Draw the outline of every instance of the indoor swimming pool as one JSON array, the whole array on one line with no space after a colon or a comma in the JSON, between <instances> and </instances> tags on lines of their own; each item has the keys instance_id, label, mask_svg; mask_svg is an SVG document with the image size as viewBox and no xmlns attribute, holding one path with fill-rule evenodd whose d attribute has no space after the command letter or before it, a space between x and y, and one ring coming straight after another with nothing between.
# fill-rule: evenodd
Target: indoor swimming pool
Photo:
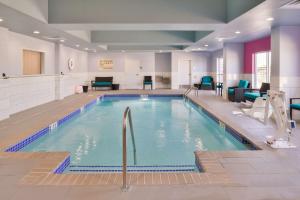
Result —
<instances>
[{"instance_id":1,"label":"indoor swimming pool","mask_svg":"<svg viewBox=\"0 0 300 200\"><path fill-rule=\"evenodd\" d=\"M203 151L213 151L246 150L251 149L250 145L244 143L231 133L223 126L211 117L201 108L190 101L184 100L182 96L156 96L124 95L122 96L105 96L86 109L81 109L80 113L57 127L52 127L48 133L37 139L24 147L21 151L32 152L36 152L43 151L48 152L67 151L71 153L70 171L91 171L95 170L104 171L109 168L118 170L122 162L122 120L124 111L128 105L131 108L137 153L137 166L144 167L145 170L149 170L156 166L160 166L160 169L167 169L177 166L187 170L194 167L195 163L194 151L198 150ZM127 135L128 157L128 165L133 166L133 148L129 134Z\"/></svg>"}]
</instances>

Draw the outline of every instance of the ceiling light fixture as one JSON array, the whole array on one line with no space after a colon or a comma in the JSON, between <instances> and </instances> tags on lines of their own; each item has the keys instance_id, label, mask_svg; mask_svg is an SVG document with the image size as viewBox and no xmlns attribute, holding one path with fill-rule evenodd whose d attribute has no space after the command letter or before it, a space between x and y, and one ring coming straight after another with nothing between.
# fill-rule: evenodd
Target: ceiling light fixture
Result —
<instances>
[{"instance_id":1,"label":"ceiling light fixture","mask_svg":"<svg viewBox=\"0 0 300 200\"><path fill-rule=\"evenodd\" d=\"M78 47L77 48L81 46L78 44L74 46Z\"/></svg>"},{"instance_id":2,"label":"ceiling light fixture","mask_svg":"<svg viewBox=\"0 0 300 200\"><path fill-rule=\"evenodd\" d=\"M236 31L235 34L240 34L241 32L240 31Z\"/></svg>"},{"instance_id":3,"label":"ceiling light fixture","mask_svg":"<svg viewBox=\"0 0 300 200\"><path fill-rule=\"evenodd\" d=\"M206 44L203 46L207 47L210 45Z\"/></svg>"},{"instance_id":4,"label":"ceiling light fixture","mask_svg":"<svg viewBox=\"0 0 300 200\"><path fill-rule=\"evenodd\" d=\"M90 48L85 48L86 51L90 50L88 49Z\"/></svg>"},{"instance_id":5,"label":"ceiling light fixture","mask_svg":"<svg viewBox=\"0 0 300 200\"><path fill-rule=\"evenodd\" d=\"M0 22L3 22L5 20L2 18L0 18Z\"/></svg>"},{"instance_id":6,"label":"ceiling light fixture","mask_svg":"<svg viewBox=\"0 0 300 200\"><path fill-rule=\"evenodd\" d=\"M127 51L123 50L120 52L124 53Z\"/></svg>"},{"instance_id":7,"label":"ceiling light fixture","mask_svg":"<svg viewBox=\"0 0 300 200\"><path fill-rule=\"evenodd\" d=\"M60 42L62 42L62 43L66 41L63 39L61 39Z\"/></svg>"},{"instance_id":8,"label":"ceiling light fixture","mask_svg":"<svg viewBox=\"0 0 300 200\"><path fill-rule=\"evenodd\" d=\"M37 31L32 32L35 34L40 34L40 32L36 30Z\"/></svg>"},{"instance_id":9,"label":"ceiling light fixture","mask_svg":"<svg viewBox=\"0 0 300 200\"><path fill-rule=\"evenodd\" d=\"M267 21L273 21L275 19L272 17L270 17L265 20Z\"/></svg>"}]
</instances>

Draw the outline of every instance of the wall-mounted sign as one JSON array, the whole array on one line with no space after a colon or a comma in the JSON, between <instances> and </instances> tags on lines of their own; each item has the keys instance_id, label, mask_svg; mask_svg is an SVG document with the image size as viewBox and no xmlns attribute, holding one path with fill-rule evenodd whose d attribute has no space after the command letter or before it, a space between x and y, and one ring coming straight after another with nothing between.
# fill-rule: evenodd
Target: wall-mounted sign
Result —
<instances>
[{"instance_id":1,"label":"wall-mounted sign","mask_svg":"<svg viewBox=\"0 0 300 200\"><path fill-rule=\"evenodd\" d=\"M103 69L112 69L113 67L113 60L109 59L104 59L99 61L101 62L98 64L100 64L100 68Z\"/></svg>"}]
</instances>

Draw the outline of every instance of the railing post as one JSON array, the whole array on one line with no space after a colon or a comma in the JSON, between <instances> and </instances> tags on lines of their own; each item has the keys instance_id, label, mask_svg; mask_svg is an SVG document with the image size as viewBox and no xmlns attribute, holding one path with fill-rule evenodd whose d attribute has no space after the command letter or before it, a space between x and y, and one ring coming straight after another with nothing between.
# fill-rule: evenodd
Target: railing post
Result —
<instances>
[{"instance_id":1,"label":"railing post","mask_svg":"<svg viewBox=\"0 0 300 200\"><path fill-rule=\"evenodd\" d=\"M129 107L127 107L124 113L123 120L122 138L123 148L122 147L123 155L123 164L122 171L123 183L122 188L121 188L123 192L127 192L129 189L129 187L127 181L127 142L126 138L127 134L127 117L129 118L129 122L131 134L132 141L134 154L134 164L135 166L137 162L136 157L136 150L134 134L132 123L131 112Z\"/></svg>"}]
</instances>

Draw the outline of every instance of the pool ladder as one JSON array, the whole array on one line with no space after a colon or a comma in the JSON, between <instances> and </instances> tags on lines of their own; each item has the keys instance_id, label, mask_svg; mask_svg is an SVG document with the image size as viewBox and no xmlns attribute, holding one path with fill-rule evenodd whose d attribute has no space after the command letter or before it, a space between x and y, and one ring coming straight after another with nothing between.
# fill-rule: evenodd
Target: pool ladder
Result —
<instances>
[{"instance_id":1,"label":"pool ladder","mask_svg":"<svg viewBox=\"0 0 300 200\"><path fill-rule=\"evenodd\" d=\"M193 87L189 87L191 88L188 88L185 92L183 96L186 101L187 98L189 93L192 91Z\"/></svg>"},{"instance_id":2,"label":"pool ladder","mask_svg":"<svg viewBox=\"0 0 300 200\"><path fill-rule=\"evenodd\" d=\"M127 134L127 121L129 121L131 136L133 147L134 165L138 164L137 163L136 154L136 147L135 143L134 132L132 122L131 111L129 107L127 107L124 113L123 118L122 140L123 146L123 158L122 173L123 183L122 188L121 188L123 192L125 192L129 190L129 186L127 182L127 142L126 138Z\"/></svg>"}]
</instances>

